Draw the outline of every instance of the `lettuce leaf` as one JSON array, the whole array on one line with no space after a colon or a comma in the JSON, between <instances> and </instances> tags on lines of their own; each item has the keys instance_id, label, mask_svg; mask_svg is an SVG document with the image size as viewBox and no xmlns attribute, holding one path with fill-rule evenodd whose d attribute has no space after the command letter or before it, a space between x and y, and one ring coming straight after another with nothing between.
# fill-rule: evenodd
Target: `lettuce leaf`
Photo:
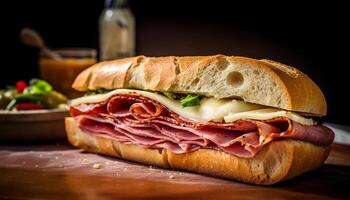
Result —
<instances>
[{"instance_id":1,"label":"lettuce leaf","mask_svg":"<svg viewBox=\"0 0 350 200\"><path fill-rule=\"evenodd\" d=\"M180 100L181 105L184 107L191 107L200 105L200 96L196 95L188 94L190 95L188 95L184 98Z\"/></svg>"},{"instance_id":2,"label":"lettuce leaf","mask_svg":"<svg viewBox=\"0 0 350 200\"><path fill-rule=\"evenodd\" d=\"M99 88L96 90L92 91L90 90L85 93L84 96L89 96L99 94L104 94L109 92L112 90L108 90L103 88Z\"/></svg>"},{"instance_id":3,"label":"lettuce leaf","mask_svg":"<svg viewBox=\"0 0 350 200\"><path fill-rule=\"evenodd\" d=\"M173 100L175 100L179 98L178 95L175 94L171 92L162 92L162 94L163 94L167 97Z\"/></svg>"},{"instance_id":4,"label":"lettuce leaf","mask_svg":"<svg viewBox=\"0 0 350 200\"><path fill-rule=\"evenodd\" d=\"M161 92L161 94L162 94L170 99L175 100L180 100L181 105L184 107L189 107L196 106L200 105L200 101L202 97L198 95L188 94L189 95L183 94L178 94L170 92Z\"/></svg>"}]
</instances>

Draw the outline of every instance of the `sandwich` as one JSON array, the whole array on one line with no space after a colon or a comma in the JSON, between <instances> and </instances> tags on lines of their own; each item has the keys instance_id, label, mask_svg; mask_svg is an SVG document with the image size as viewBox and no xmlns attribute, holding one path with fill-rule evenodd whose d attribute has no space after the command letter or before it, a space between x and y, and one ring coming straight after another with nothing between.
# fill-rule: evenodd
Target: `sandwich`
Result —
<instances>
[{"instance_id":1,"label":"sandwich","mask_svg":"<svg viewBox=\"0 0 350 200\"><path fill-rule=\"evenodd\" d=\"M77 90L87 92L83 97L71 100L69 109L71 116L65 119L67 137L71 144L87 151L116 157L149 165L193 172L260 185L269 185L289 179L320 167L328 156L334 137L332 130L318 123L317 119L326 115L327 107L325 98L319 87L306 75L295 68L270 60L260 60L243 57L216 55L214 56L179 57L149 57L141 56L98 63L80 73L75 80L72 87Z\"/></svg>"}]
</instances>

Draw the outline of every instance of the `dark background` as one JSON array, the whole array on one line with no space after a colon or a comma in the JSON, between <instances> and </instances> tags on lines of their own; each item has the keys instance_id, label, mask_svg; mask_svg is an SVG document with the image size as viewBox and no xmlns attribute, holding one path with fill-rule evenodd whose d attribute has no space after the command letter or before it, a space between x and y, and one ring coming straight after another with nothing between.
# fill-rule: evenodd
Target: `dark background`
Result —
<instances>
[{"instance_id":1,"label":"dark background","mask_svg":"<svg viewBox=\"0 0 350 200\"><path fill-rule=\"evenodd\" d=\"M150 56L171 55L206 55L215 54L240 55L257 58L269 58L298 68L310 76L322 89L328 101L329 113L325 120L332 122L344 124L350 124L348 115L350 108L348 97L349 86L348 63L348 33L347 28L349 24L346 6L338 5L314 3L306 4L293 1L267 2L257 3L253 1L194 1L178 1L174 0L160 1L131 0L130 5L136 19L136 53ZM49 47L55 48L70 47L85 47L98 48L98 19L104 5L104 1L64 0L38 1L1 1L1 38L2 60L0 78L0 87L13 83L17 80L38 77L38 51L24 46L20 43L19 34L22 27L30 27L36 29L44 38Z\"/></svg>"}]
</instances>

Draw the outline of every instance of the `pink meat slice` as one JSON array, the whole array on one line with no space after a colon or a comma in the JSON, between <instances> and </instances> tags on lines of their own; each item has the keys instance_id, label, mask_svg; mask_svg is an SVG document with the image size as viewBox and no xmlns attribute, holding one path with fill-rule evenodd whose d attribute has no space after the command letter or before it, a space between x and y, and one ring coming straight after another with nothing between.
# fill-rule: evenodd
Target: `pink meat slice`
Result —
<instances>
[{"instance_id":1,"label":"pink meat slice","mask_svg":"<svg viewBox=\"0 0 350 200\"><path fill-rule=\"evenodd\" d=\"M146 148L162 148L178 154L191 152L203 148L219 150L238 157L252 157L256 155L263 146L273 141L287 138L309 142L321 146L328 146L333 142L334 134L329 128L321 125L303 125L287 118L277 118L263 121L261 120L240 120L230 123L208 122L199 122L183 118L156 101L142 96L132 94L114 95L108 101L92 104L81 104L70 108L70 112L78 122L80 128L88 133L110 138L126 144L134 144Z\"/></svg>"}]
</instances>

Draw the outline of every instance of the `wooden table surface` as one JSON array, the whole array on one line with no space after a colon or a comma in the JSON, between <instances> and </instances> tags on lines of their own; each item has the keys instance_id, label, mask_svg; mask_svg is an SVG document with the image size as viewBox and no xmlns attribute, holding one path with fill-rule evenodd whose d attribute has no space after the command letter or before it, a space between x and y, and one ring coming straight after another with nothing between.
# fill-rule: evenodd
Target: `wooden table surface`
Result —
<instances>
[{"instance_id":1,"label":"wooden table surface","mask_svg":"<svg viewBox=\"0 0 350 200\"><path fill-rule=\"evenodd\" d=\"M47 155L43 155L43 151L29 151L33 154L26 156L28 148L5 146L0 146L0 198L17 199L140 199L256 199L343 199L350 198L350 146L334 144L330 156L324 165L319 169L296 178L273 186L257 186L199 175L183 172L169 178L162 169L153 168L119 160L95 155L88 159L110 159L112 164L105 162L109 166L117 167L123 164L122 168L109 168L117 171L115 175L111 176L111 170L104 165L106 171L93 168L80 168L72 164L66 163L67 168L60 166L63 170L56 170L51 161L62 159L54 156L55 150L51 149ZM59 150L74 154L74 158L82 159L82 163L88 160L82 157L89 154L78 151L67 145L62 145ZM146 173L151 170L155 176L140 176L140 174ZM48 156L40 165L35 163L44 156ZM128 173L126 166L134 170ZM32 155L41 154L35 159ZM21 158L25 156L30 158L26 160ZM68 159L68 155L61 154ZM135 178L134 173L139 174ZM86 166L91 166L89 162ZM87 170L96 170L91 172Z\"/></svg>"}]
</instances>

